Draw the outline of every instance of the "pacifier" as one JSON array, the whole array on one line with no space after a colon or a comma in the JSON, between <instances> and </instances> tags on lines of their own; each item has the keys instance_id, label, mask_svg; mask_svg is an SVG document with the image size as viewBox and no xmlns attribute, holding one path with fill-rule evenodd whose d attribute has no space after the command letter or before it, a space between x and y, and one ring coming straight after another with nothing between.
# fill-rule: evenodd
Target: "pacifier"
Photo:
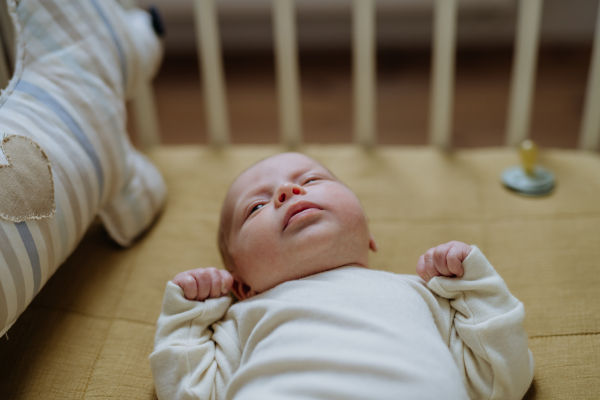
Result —
<instances>
[{"instance_id":1,"label":"pacifier","mask_svg":"<svg viewBox=\"0 0 600 400\"><path fill-rule=\"evenodd\" d=\"M520 153L521 165L508 168L502 174L501 179L504 185L510 189L522 195L531 196L541 196L549 194L554 189L555 179L551 171L536 164L537 154L537 147L533 141L529 140L525 140L520 146L519 153Z\"/></svg>"}]
</instances>

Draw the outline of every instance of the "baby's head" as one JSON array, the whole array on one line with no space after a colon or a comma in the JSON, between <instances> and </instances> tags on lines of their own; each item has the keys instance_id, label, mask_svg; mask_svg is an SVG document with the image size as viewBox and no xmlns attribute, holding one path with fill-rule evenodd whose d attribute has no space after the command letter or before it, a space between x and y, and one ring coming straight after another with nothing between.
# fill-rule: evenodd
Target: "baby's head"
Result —
<instances>
[{"instance_id":1,"label":"baby's head","mask_svg":"<svg viewBox=\"0 0 600 400\"><path fill-rule=\"evenodd\" d=\"M346 265L368 267L368 249L375 250L376 246L368 228L366 215L356 195L321 164L309 157L298 153L283 153L260 161L243 172L232 184L226 196L222 209L218 240L219 248L226 267L232 274L235 281L232 289L238 298L243 300L285 282Z\"/></svg>"}]
</instances>

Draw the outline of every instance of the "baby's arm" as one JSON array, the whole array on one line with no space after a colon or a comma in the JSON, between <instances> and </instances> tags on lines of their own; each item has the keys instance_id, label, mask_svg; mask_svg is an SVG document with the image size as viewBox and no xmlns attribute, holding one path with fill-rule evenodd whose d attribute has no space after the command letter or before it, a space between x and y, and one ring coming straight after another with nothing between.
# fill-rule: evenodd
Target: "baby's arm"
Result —
<instances>
[{"instance_id":1,"label":"baby's arm","mask_svg":"<svg viewBox=\"0 0 600 400\"><path fill-rule=\"evenodd\" d=\"M427 286L437 297L438 307L432 310L436 322L463 376L470 398L499 399L521 399L531 383L533 376L533 357L528 348L528 339L523 327L524 309L523 304L510 293L505 283L477 247L458 242L451 242L429 250L425 255L421 257L417 266L417 273L428 282Z\"/></svg>"},{"instance_id":2,"label":"baby's arm","mask_svg":"<svg viewBox=\"0 0 600 400\"><path fill-rule=\"evenodd\" d=\"M217 334L213 332L212 325L223 318L231 303L231 298L222 296L232 287L233 279L228 272L211 268L193 270L178 274L172 281L167 283L162 312L158 320L154 351L149 357L158 399L220 399L225 397L225 388L229 379L238 366L241 355L236 341L237 335L234 331L228 334L230 330L224 322Z\"/></svg>"}]
</instances>

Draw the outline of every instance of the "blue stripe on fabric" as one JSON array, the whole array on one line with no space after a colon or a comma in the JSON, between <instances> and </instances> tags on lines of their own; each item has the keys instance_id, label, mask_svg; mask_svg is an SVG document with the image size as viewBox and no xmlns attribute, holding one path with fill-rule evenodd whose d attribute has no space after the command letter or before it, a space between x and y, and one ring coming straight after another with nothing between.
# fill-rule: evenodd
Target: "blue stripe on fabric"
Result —
<instances>
[{"instance_id":1,"label":"blue stripe on fabric","mask_svg":"<svg viewBox=\"0 0 600 400\"><path fill-rule=\"evenodd\" d=\"M102 166L94 148L92 144L74 119L58 101L47 92L38 86L24 80L20 80L15 89L30 94L43 103L57 115L67 126L71 131L89 157L94 167L99 184L99 198L102 199L104 180Z\"/></svg>"},{"instance_id":2,"label":"blue stripe on fabric","mask_svg":"<svg viewBox=\"0 0 600 400\"><path fill-rule=\"evenodd\" d=\"M31 263L34 283L34 295L37 295L38 291L40 287L41 279L41 270L38 252L32 235L25 221L24 222L16 223L14 224L18 231L25 246Z\"/></svg>"},{"instance_id":3,"label":"blue stripe on fabric","mask_svg":"<svg viewBox=\"0 0 600 400\"><path fill-rule=\"evenodd\" d=\"M128 76L127 75L127 70L125 62L125 54L118 38L112 25L111 24L109 19L101 8L98 4L96 0L91 0L91 2L96 9L101 18L107 27L110 34L117 49L121 69L123 78L124 87L127 87Z\"/></svg>"}]
</instances>

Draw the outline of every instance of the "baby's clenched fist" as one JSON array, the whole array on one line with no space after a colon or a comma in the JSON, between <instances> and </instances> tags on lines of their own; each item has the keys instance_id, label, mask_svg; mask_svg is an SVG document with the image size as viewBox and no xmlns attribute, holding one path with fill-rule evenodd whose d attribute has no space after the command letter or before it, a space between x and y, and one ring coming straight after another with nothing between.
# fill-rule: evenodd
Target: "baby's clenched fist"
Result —
<instances>
[{"instance_id":1,"label":"baby's clenched fist","mask_svg":"<svg viewBox=\"0 0 600 400\"><path fill-rule=\"evenodd\" d=\"M416 271L419 277L428 282L432 278L436 276L444 276L451 277L455 276L460 277L464 274L462 263L472 250L470 246L464 243L456 241L452 241L427 250L425 254L420 257L416 267Z\"/></svg>"},{"instance_id":2,"label":"baby's clenched fist","mask_svg":"<svg viewBox=\"0 0 600 400\"><path fill-rule=\"evenodd\" d=\"M180 273L173 278L173 282L182 288L186 299L191 300L203 301L208 298L217 298L228 293L233 284L233 277L227 270L219 270L215 268L199 268Z\"/></svg>"}]
</instances>

